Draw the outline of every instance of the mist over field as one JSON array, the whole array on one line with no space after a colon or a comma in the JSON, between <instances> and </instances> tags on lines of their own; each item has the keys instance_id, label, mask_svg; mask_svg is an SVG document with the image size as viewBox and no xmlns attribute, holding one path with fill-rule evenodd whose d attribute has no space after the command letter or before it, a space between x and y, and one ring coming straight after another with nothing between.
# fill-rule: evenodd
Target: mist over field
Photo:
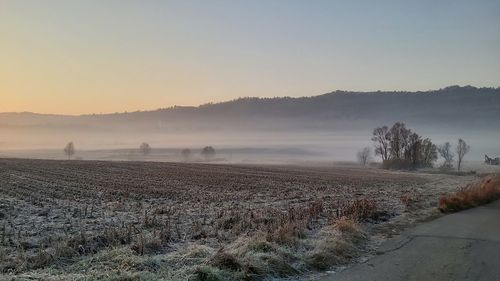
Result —
<instances>
[{"instance_id":1,"label":"mist over field","mask_svg":"<svg viewBox=\"0 0 500 281\"><path fill-rule=\"evenodd\" d=\"M452 86L440 90L420 92L375 92L365 93L338 91L318 96L298 98L243 98L231 101L194 107L175 107L149 111L109 114L96 114L76 116L56 115L45 115L33 113L0 113L0 156L60 159L65 157L61 150L67 142L74 141L77 151L76 156L85 159L137 160L139 143L148 142L153 149L148 160L165 161L179 161L180 149L191 148L196 155L202 147L209 145L216 148L218 160L228 162L273 163L313 161L353 161L357 150L371 145L370 139L373 128L384 125L390 126L395 122L404 122L409 128L439 144L449 141L453 143L459 138L466 139L472 148L466 159L478 161L484 159L484 154L500 155L500 89Z\"/></svg>"}]
</instances>

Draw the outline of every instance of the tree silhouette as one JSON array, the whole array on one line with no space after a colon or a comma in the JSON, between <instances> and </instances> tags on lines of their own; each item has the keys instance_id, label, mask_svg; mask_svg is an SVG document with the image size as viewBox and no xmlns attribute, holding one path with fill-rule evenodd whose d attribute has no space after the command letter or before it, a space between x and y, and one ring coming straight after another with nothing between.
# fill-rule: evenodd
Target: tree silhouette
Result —
<instances>
[{"instance_id":1,"label":"tree silhouette","mask_svg":"<svg viewBox=\"0 0 500 281\"><path fill-rule=\"evenodd\" d=\"M373 134L372 141L374 142L375 150L375 155L380 155L382 158L382 160L388 160L389 158L390 144L390 135L389 130L387 126L383 126L374 129Z\"/></svg>"},{"instance_id":2,"label":"tree silhouette","mask_svg":"<svg viewBox=\"0 0 500 281\"><path fill-rule=\"evenodd\" d=\"M453 161L454 155L451 151L451 144L448 142L446 142L446 143L438 147L438 151L439 153L444 159L445 160L442 166L443 168L447 168L448 169L453 167L452 163Z\"/></svg>"},{"instance_id":3,"label":"tree silhouette","mask_svg":"<svg viewBox=\"0 0 500 281\"><path fill-rule=\"evenodd\" d=\"M181 151L181 155L184 160L185 161L189 161L191 157L192 153L190 149L186 148Z\"/></svg>"},{"instance_id":4,"label":"tree silhouette","mask_svg":"<svg viewBox=\"0 0 500 281\"><path fill-rule=\"evenodd\" d=\"M140 145L139 149L141 153L145 156L149 155L151 151L151 148L149 144L145 142L144 142Z\"/></svg>"},{"instance_id":5,"label":"tree silhouette","mask_svg":"<svg viewBox=\"0 0 500 281\"><path fill-rule=\"evenodd\" d=\"M464 140L460 138L458 141L457 150L456 148L458 159L458 171L460 171L462 162L464 158L465 154L469 153L470 147Z\"/></svg>"},{"instance_id":6,"label":"tree silhouette","mask_svg":"<svg viewBox=\"0 0 500 281\"><path fill-rule=\"evenodd\" d=\"M202 149L201 154L207 161L215 159L216 153L215 149L211 146L207 146Z\"/></svg>"},{"instance_id":7,"label":"tree silhouette","mask_svg":"<svg viewBox=\"0 0 500 281\"><path fill-rule=\"evenodd\" d=\"M69 161L71 158L75 153L75 147L73 142L69 142L64 149L64 152L67 156Z\"/></svg>"},{"instance_id":8,"label":"tree silhouette","mask_svg":"<svg viewBox=\"0 0 500 281\"><path fill-rule=\"evenodd\" d=\"M358 161L361 165L366 166L371 157L371 150L369 147L365 147L357 153L357 155Z\"/></svg>"}]
</instances>

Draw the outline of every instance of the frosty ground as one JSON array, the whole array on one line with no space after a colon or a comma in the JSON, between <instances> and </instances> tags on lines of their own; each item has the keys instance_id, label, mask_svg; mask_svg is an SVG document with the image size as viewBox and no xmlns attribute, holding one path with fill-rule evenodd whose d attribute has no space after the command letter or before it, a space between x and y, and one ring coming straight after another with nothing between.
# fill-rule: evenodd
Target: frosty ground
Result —
<instances>
[{"instance_id":1,"label":"frosty ground","mask_svg":"<svg viewBox=\"0 0 500 281\"><path fill-rule=\"evenodd\" d=\"M309 167L297 166L214 165L209 164L137 162L74 161L0 159L0 280L256 280L282 278L314 278L317 274L351 263L375 251L377 244L415 222L426 220L440 215L436 208L439 197L480 179L481 174L454 175L429 172L400 172L346 165Z\"/></svg>"}]
</instances>

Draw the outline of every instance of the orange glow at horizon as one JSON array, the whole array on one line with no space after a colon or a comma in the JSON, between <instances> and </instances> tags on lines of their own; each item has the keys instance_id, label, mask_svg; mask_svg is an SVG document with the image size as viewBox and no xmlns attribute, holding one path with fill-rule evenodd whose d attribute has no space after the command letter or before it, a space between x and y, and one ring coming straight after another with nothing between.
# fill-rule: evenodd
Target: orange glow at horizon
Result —
<instances>
[{"instance_id":1,"label":"orange glow at horizon","mask_svg":"<svg viewBox=\"0 0 500 281\"><path fill-rule=\"evenodd\" d=\"M356 1L320 1L313 3L291 0L285 6L279 1L219 1L217 5L208 1L66 1L2 0L0 4L0 112L29 112L60 114L82 114L150 110L177 105L194 105L231 100L240 97L313 96L339 89L357 91L388 90L431 90L453 85L470 85L482 87L500 87L500 42L498 34L500 3L482 0L456 3L444 1L430 6L419 3Z\"/></svg>"}]
</instances>

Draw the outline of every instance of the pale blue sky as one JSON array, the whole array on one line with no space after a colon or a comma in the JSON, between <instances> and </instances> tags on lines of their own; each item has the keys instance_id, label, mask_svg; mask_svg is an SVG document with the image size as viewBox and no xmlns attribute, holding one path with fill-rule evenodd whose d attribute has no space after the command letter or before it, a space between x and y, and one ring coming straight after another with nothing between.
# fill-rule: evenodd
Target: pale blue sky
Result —
<instances>
[{"instance_id":1,"label":"pale blue sky","mask_svg":"<svg viewBox=\"0 0 500 281\"><path fill-rule=\"evenodd\" d=\"M290 1L280 0L128 1L120 0L50 1L0 0L0 93L3 101L0 111L31 111L57 113L109 112L140 109L151 109L173 105L195 105L211 101L219 101L245 96L299 96L320 94L338 89L353 90L420 90L435 89L453 84L498 87L500 83L500 1L485 0L383 1Z\"/></svg>"}]
</instances>

